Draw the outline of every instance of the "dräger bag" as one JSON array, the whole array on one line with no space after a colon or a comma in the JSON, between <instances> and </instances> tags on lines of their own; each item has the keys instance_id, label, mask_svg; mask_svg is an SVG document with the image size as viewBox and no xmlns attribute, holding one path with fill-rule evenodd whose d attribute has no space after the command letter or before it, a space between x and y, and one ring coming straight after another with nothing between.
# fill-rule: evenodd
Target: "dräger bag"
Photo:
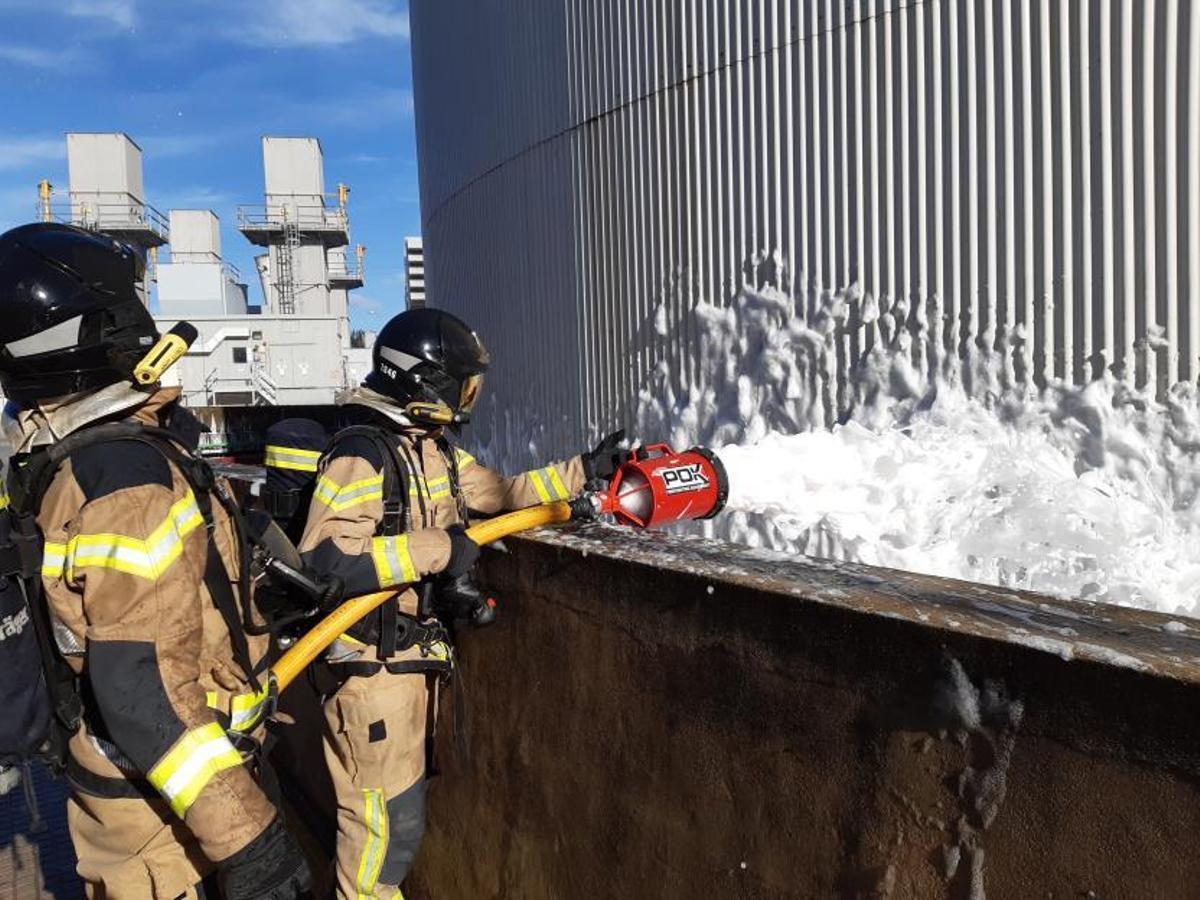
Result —
<instances>
[{"instance_id":1,"label":"dr\u00e4ger bag","mask_svg":"<svg viewBox=\"0 0 1200 900\"><path fill-rule=\"evenodd\" d=\"M0 765L13 765L40 756L44 751L51 736L53 714L43 663L30 609L18 580L10 576L0 579L0 711Z\"/></svg>"}]
</instances>

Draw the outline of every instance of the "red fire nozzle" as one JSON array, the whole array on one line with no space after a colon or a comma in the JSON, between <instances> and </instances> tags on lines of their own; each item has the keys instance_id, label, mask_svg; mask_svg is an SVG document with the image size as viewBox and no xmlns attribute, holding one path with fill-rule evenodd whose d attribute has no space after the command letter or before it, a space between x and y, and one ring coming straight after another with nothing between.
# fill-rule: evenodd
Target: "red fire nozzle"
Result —
<instances>
[{"instance_id":1,"label":"red fire nozzle","mask_svg":"<svg viewBox=\"0 0 1200 900\"><path fill-rule=\"evenodd\" d=\"M601 512L614 515L618 521L641 528L672 522L711 518L721 511L728 497L728 479L724 467L717 456L703 447L677 453L668 444L656 444L636 449L630 459L617 471L607 491L597 495Z\"/></svg>"}]
</instances>

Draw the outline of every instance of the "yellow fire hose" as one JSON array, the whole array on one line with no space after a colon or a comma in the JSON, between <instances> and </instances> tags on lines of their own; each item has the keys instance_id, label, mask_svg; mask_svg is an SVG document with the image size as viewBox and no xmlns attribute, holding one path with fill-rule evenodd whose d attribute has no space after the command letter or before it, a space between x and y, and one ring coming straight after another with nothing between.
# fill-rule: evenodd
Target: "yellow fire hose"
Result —
<instances>
[{"instance_id":1,"label":"yellow fire hose","mask_svg":"<svg viewBox=\"0 0 1200 900\"><path fill-rule=\"evenodd\" d=\"M276 663L269 671L276 692L281 692L336 639L355 623L386 601L396 596L396 592L389 590L356 597L344 602L295 643ZM569 521L572 513L568 502L560 502L534 506L491 519L471 527L467 531L467 535L478 544L483 546L520 532L544 525Z\"/></svg>"}]
</instances>

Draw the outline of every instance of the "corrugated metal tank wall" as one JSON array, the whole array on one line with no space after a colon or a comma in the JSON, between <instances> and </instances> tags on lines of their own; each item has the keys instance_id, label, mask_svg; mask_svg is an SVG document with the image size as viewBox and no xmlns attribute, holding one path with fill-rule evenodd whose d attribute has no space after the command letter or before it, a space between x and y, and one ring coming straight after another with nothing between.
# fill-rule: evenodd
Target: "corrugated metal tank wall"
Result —
<instances>
[{"instance_id":1,"label":"corrugated metal tank wall","mask_svg":"<svg viewBox=\"0 0 1200 900\"><path fill-rule=\"evenodd\" d=\"M723 305L740 289L770 283L795 295L799 316L813 315L821 296L843 291L851 308L835 355L842 376L880 336L867 310L893 311L926 341L951 349L971 345L1010 349L1028 378L1084 380L1111 369L1160 390L1179 380L1195 381L1200 365L1200 5L1184 0L881 0L877 2L548 0L481 4L464 0L413 0L412 17L422 196L431 301L476 322L500 356L491 397L509 413L503 432L494 410L480 417L484 436L516 450L539 410L551 433L541 450L571 450L587 430L629 420L642 378L661 355L682 373L696 357L689 307L699 298ZM667 340L647 339L658 304L666 316Z\"/></svg>"}]
</instances>

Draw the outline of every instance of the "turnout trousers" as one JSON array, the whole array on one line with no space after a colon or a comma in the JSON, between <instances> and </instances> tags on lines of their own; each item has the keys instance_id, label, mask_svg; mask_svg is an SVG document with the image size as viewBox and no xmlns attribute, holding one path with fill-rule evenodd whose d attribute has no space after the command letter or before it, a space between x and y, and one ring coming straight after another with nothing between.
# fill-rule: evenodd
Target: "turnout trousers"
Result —
<instances>
[{"instance_id":1,"label":"turnout trousers","mask_svg":"<svg viewBox=\"0 0 1200 900\"><path fill-rule=\"evenodd\" d=\"M337 802L336 888L338 898L400 898L400 888L419 847L425 828L426 737L431 731L436 700L425 673L394 674L382 669L372 676L351 676L325 704L324 751Z\"/></svg>"}]
</instances>

